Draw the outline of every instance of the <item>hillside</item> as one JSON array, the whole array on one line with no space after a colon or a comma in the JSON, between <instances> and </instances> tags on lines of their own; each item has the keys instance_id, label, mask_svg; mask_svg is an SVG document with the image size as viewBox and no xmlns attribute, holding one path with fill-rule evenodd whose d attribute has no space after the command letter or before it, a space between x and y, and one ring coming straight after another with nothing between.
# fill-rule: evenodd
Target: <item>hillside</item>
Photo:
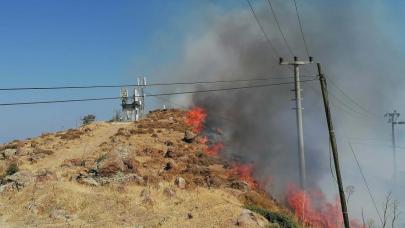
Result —
<instances>
[{"instance_id":1,"label":"hillside","mask_svg":"<svg viewBox=\"0 0 405 228\"><path fill-rule=\"evenodd\" d=\"M170 109L153 111L144 119L135 123L120 123L98 122L75 129L54 133L47 133L35 138L22 141L14 141L0 146L0 227L6 227L240 227L292 227L296 226L290 212L267 195L251 177L245 167L222 161L207 145L207 138L194 132L192 124L188 124L186 111ZM245 209L245 206L267 217Z\"/></svg>"}]
</instances>

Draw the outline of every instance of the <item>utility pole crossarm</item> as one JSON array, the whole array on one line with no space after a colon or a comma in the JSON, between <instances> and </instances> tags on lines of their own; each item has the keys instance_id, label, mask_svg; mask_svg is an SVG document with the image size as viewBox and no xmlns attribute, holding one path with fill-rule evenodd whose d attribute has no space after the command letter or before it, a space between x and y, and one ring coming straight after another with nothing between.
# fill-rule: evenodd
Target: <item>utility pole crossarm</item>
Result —
<instances>
[{"instance_id":1,"label":"utility pole crossarm","mask_svg":"<svg viewBox=\"0 0 405 228\"><path fill-rule=\"evenodd\" d=\"M300 61L299 62L298 57L295 56L294 59L294 61L290 62L285 62L283 58L279 58L279 64L282 65L303 65L315 63L313 61L313 57L309 57L309 61Z\"/></svg>"}]
</instances>

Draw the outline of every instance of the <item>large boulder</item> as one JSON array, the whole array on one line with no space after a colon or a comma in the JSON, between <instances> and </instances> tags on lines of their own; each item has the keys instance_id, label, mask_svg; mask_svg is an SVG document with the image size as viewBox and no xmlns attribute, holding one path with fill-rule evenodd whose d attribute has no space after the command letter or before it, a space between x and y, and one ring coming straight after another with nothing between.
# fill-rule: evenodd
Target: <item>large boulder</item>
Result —
<instances>
[{"instance_id":1,"label":"large boulder","mask_svg":"<svg viewBox=\"0 0 405 228\"><path fill-rule=\"evenodd\" d=\"M112 156L107 156L107 158L99 163L98 166L97 173L101 176L107 177L112 176L118 173L119 172L124 172L126 167L123 161L117 156L111 155Z\"/></svg>"},{"instance_id":2,"label":"large boulder","mask_svg":"<svg viewBox=\"0 0 405 228\"><path fill-rule=\"evenodd\" d=\"M1 156L4 159L8 159L15 155L16 155L17 151L17 149L4 149L6 150L2 151Z\"/></svg>"},{"instance_id":3,"label":"large boulder","mask_svg":"<svg viewBox=\"0 0 405 228\"><path fill-rule=\"evenodd\" d=\"M13 186L18 189L22 188L34 182L35 181L35 177L31 172L27 171L20 171L18 172L13 174L5 177L5 181L13 183Z\"/></svg>"},{"instance_id":4,"label":"large boulder","mask_svg":"<svg viewBox=\"0 0 405 228\"><path fill-rule=\"evenodd\" d=\"M17 151L17 155L21 156L25 156L30 155L34 153L34 148L30 147L21 147L23 148L19 148Z\"/></svg>"},{"instance_id":5,"label":"large boulder","mask_svg":"<svg viewBox=\"0 0 405 228\"><path fill-rule=\"evenodd\" d=\"M38 182L53 181L57 180L57 177L55 173L49 170L45 169L40 169L42 170L37 171L36 176L36 181Z\"/></svg>"},{"instance_id":6,"label":"large boulder","mask_svg":"<svg viewBox=\"0 0 405 228\"><path fill-rule=\"evenodd\" d=\"M197 134L191 131L185 131L183 139L184 142L188 143L192 143L195 139L197 136Z\"/></svg>"},{"instance_id":7,"label":"large boulder","mask_svg":"<svg viewBox=\"0 0 405 228\"><path fill-rule=\"evenodd\" d=\"M236 224L237 226L242 227L256 228L269 227L270 224L267 219L262 216L255 213L247 209L243 209L242 213L241 213L237 219Z\"/></svg>"}]
</instances>

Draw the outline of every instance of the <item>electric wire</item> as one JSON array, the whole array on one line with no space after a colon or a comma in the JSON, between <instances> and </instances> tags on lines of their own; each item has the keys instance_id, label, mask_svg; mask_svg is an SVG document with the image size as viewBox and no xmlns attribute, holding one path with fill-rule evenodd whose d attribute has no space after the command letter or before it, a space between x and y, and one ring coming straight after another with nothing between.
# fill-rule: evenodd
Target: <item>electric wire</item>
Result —
<instances>
[{"instance_id":1,"label":"electric wire","mask_svg":"<svg viewBox=\"0 0 405 228\"><path fill-rule=\"evenodd\" d=\"M267 33L265 31L254 9L250 1L251 0L246 0L249 6L250 10L254 17L260 29L265 37L267 41L267 42L271 48L274 52L277 58L279 57L279 54L269 37Z\"/></svg>"},{"instance_id":2,"label":"electric wire","mask_svg":"<svg viewBox=\"0 0 405 228\"><path fill-rule=\"evenodd\" d=\"M205 81L183 82L175 82L157 83L153 83L145 85L132 84L110 85L99 85L77 86L61 86L39 87L18 87L4 88L0 88L0 91L8 91L31 90L52 90L75 89L82 89L105 88L110 88L133 87L142 86L146 87L159 86L183 85L209 84L224 83L250 82L257 81L267 81L272 80L283 79L294 78L291 76L279 76L275 77L267 77L259 78L245 79L225 80ZM300 77L308 78L313 77L313 75L305 75Z\"/></svg>"},{"instance_id":3,"label":"electric wire","mask_svg":"<svg viewBox=\"0 0 405 228\"><path fill-rule=\"evenodd\" d=\"M378 120L373 116L368 115L367 113L361 112L359 110L352 106L348 103L342 100L335 95L333 94L331 90L329 90L329 95L331 103L331 105L336 111L340 110L344 112L343 113L349 117L355 118L356 120L360 120L365 122L367 121L368 122L372 121L374 123L382 124L384 123Z\"/></svg>"},{"instance_id":4,"label":"electric wire","mask_svg":"<svg viewBox=\"0 0 405 228\"><path fill-rule=\"evenodd\" d=\"M236 87L221 88L217 89L195 90L190 91L172 92L165 93L151 94L148 95L149 97L164 96L178 95L187 94L201 93L212 92L227 91L244 89L257 88L284 85L292 84L295 82L281 82L279 83L261 84ZM5 106L28 105L40 104L63 103L74 102L93 101L110 100L121 99L121 97L106 97L102 98L90 98L80 99L58 100L42 101L24 102L4 103L0 103L0 106ZM309 80L303 80L300 82L310 82L315 80L316 79L313 79ZM141 96L134 96L137 97L143 97Z\"/></svg>"},{"instance_id":5,"label":"electric wire","mask_svg":"<svg viewBox=\"0 0 405 228\"><path fill-rule=\"evenodd\" d=\"M349 146L354 157L358 168L362 177L364 183L372 201L372 203L376 211L381 222L383 223L383 221L380 213L377 206L376 202L369 186L367 180L365 176L362 168L360 164L357 156L352 146L351 142L348 142Z\"/></svg>"},{"instance_id":6,"label":"electric wire","mask_svg":"<svg viewBox=\"0 0 405 228\"><path fill-rule=\"evenodd\" d=\"M299 12L298 7L296 1L297 0L293 0L294 4L297 17L299 25L302 38L305 48L307 56L309 57L310 55L309 56L309 51L306 40L304 35L303 28Z\"/></svg>"},{"instance_id":7,"label":"electric wire","mask_svg":"<svg viewBox=\"0 0 405 228\"><path fill-rule=\"evenodd\" d=\"M379 119L380 116L370 111L366 108L360 104L355 100L351 97L342 89L329 77L326 78L329 79L330 84L334 87L344 96L353 104L359 108L364 112L369 114L370 115Z\"/></svg>"},{"instance_id":8,"label":"electric wire","mask_svg":"<svg viewBox=\"0 0 405 228\"><path fill-rule=\"evenodd\" d=\"M269 5L274 19L277 25L277 27L281 34L285 44L291 56L294 56L294 54L288 42L284 33L281 28L277 15L275 11L271 2L271 0L267 0L268 4Z\"/></svg>"}]
</instances>

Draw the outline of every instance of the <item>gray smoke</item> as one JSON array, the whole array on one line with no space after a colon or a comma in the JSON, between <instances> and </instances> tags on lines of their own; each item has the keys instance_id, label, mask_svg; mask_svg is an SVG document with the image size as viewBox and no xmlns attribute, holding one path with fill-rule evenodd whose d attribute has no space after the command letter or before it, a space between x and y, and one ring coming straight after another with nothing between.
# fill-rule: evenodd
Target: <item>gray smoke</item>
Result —
<instances>
[{"instance_id":1,"label":"gray smoke","mask_svg":"<svg viewBox=\"0 0 405 228\"><path fill-rule=\"evenodd\" d=\"M206 109L208 113L207 125L220 128L224 131L225 152L221 155L228 157L236 157L244 163L253 163L255 168L254 176L260 180L272 179L271 194L283 193L288 183L298 183L299 174L295 115L293 97L293 84L286 85L212 93L197 94L192 97L192 104ZM213 29L187 47L181 74L188 78L192 77L207 80L226 80L274 77L279 78L269 81L262 81L236 84L224 83L220 85L198 87L198 89L211 89L227 87L235 87L268 83L293 82L291 66L280 67L275 54L263 36L249 11L242 11L230 14L220 19ZM317 137L318 133L323 129L319 123L318 115L311 113L314 102L305 102L307 108L305 121L307 145L306 150L308 185L313 186L322 175L318 170L325 170L326 166L320 162L328 153L321 152L318 144L309 139ZM311 92L305 91L305 100L310 100L320 101ZM259 15L266 15L266 11L260 10ZM277 38L276 31L268 31ZM319 87L315 82L307 82L312 83L312 87ZM309 69L305 69L305 76L308 76ZM303 83L304 90L309 86ZM315 117L317 122L312 122ZM279 44L282 40L276 40ZM262 18L265 22L267 17Z\"/></svg>"},{"instance_id":2,"label":"gray smoke","mask_svg":"<svg viewBox=\"0 0 405 228\"><path fill-rule=\"evenodd\" d=\"M399 59L402 55L390 41L392 35L388 36L382 25L386 24L386 9L379 1L346 1L331 5L331 1L318 1L300 4L303 13L304 28L311 53L316 59L322 62L328 77L345 90L348 95L356 99L367 111L356 106L329 83L330 92L333 97L332 110L338 137L339 149L345 185L355 185L356 191L349 206L356 215L364 208L370 217L377 217L367 194L347 143L352 137L389 139L389 126L384 123L383 114L395 107L399 108L405 104L400 98L402 94L399 89L403 82L400 73L403 67L392 59ZM226 148L224 154L228 157L238 157L244 162L253 162L255 166L255 177L260 180L271 176L273 185L268 189L274 196L283 192L288 183L298 183L298 164L296 125L293 97L292 85L270 87L223 92L198 94L188 98L191 105L204 107L209 113L208 125L223 129ZM221 80L244 79L263 77L287 77L267 82L291 81L292 71L284 67L278 66L278 57L269 47L246 5L246 10L240 10L221 15L214 14L215 21L202 35L190 38L185 46L182 60L175 72L182 80ZM335 183L331 177L327 130L323 107L320 98L319 83L315 81L304 84L304 124L308 185L322 187L330 198L337 195ZM382 202L385 193L390 190L391 160L385 155L391 152L391 148L378 148L370 147L355 147L373 190L378 203ZM273 1L294 53L301 58L306 58L295 15L290 1ZM257 4L257 8L259 17L279 53L290 58L266 5ZM224 84L197 87L197 89L207 89L238 86L234 84ZM301 74L308 75L316 74L314 68L306 67ZM399 142L405 142L403 133L399 132Z\"/></svg>"}]
</instances>

